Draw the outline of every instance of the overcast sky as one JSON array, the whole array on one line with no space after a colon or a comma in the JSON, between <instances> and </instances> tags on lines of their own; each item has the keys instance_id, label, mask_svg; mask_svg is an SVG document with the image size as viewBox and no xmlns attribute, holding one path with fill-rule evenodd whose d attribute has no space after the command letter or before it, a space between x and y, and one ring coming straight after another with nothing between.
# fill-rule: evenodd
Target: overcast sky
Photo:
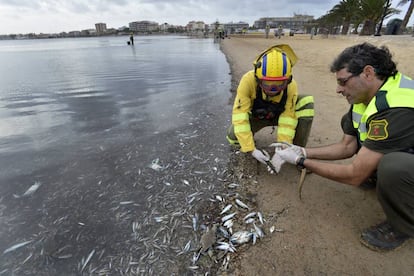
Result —
<instances>
[{"instance_id":1,"label":"overcast sky","mask_svg":"<svg viewBox=\"0 0 414 276\"><path fill-rule=\"evenodd\" d=\"M108 28L116 28L128 26L128 22L146 20L175 25L185 25L190 21L204 21L207 25L217 20L221 23L244 21L251 25L261 17L289 17L298 14L314 15L315 20L326 13L341 0L201 0L0 0L0 34L21 33L55 33L94 28L94 24L100 22L106 23ZM397 17L402 19L409 4L399 8L404 11ZM394 0L393 8L400 0Z\"/></svg>"}]
</instances>

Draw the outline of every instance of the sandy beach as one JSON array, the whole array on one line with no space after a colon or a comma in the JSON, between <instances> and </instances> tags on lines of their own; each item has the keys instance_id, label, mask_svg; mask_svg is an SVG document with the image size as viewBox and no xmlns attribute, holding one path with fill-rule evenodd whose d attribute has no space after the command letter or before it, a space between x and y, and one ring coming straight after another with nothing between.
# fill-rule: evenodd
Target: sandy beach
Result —
<instances>
[{"instance_id":1,"label":"sandy beach","mask_svg":"<svg viewBox=\"0 0 414 276\"><path fill-rule=\"evenodd\" d=\"M414 264L412 257L414 244L412 240L396 251L385 253L378 253L370 250L360 244L359 237L361 230L382 221L385 216L377 200L375 191L366 191L310 174L306 178L302 194L302 202L298 197L298 188L299 172L292 166L285 163L279 175L270 175L265 168L258 167L253 159L246 156L243 162L239 162L237 170L247 176L241 178L248 194L255 200L259 209L263 211L266 220L265 229L267 236L254 246L243 248L239 251L228 273L232 275L412 275ZM334 74L329 72L330 63L346 47L366 41L376 45L385 45L389 47L400 71L409 76L414 77L414 68L412 64L414 57L414 38L410 36L384 36L378 37L340 36L325 38L316 36L311 40L309 35L297 35L278 39L273 37L249 36L233 36L220 42L222 50L231 66L232 78L232 93L234 94L241 76L247 71L252 69L252 62L261 51L274 44L289 44L300 59L293 69L293 75L298 83L299 93L313 95L315 99L315 116L308 145L312 147L334 143L342 138L340 123L341 118L350 106L343 97L335 93L336 84ZM265 147L273 141L270 129L264 129L255 135L257 147ZM272 226L279 230L270 234L268 229Z\"/></svg>"}]
</instances>

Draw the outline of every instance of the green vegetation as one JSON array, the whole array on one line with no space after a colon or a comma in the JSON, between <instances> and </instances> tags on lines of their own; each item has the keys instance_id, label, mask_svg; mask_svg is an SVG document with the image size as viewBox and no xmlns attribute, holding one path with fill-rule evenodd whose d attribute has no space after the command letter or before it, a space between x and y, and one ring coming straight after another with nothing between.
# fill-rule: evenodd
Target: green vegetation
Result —
<instances>
[{"instance_id":1,"label":"green vegetation","mask_svg":"<svg viewBox=\"0 0 414 276\"><path fill-rule=\"evenodd\" d=\"M391 7L391 0L342 0L339 4L335 5L327 14L312 22L313 26L317 26L321 29L323 29L330 33L348 34L350 27L352 32L357 34L358 30L357 26L363 26L362 30L358 33L361 35L379 35L382 27L383 20L395 14L399 14L401 11ZM407 0L403 0L397 5L403 5L410 1L410 6L400 27L400 33L406 31L406 26L411 15L414 7L413 1Z\"/></svg>"}]
</instances>

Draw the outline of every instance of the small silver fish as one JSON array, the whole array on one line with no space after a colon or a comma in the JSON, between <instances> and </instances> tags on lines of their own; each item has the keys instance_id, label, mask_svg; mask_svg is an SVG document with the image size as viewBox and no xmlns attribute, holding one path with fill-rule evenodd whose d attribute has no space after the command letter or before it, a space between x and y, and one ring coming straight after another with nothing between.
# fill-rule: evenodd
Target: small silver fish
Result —
<instances>
[{"instance_id":1,"label":"small silver fish","mask_svg":"<svg viewBox=\"0 0 414 276\"><path fill-rule=\"evenodd\" d=\"M241 207L249 210L251 208L249 207L244 203L241 201L241 200L237 199L235 201L237 205Z\"/></svg>"},{"instance_id":2,"label":"small silver fish","mask_svg":"<svg viewBox=\"0 0 414 276\"><path fill-rule=\"evenodd\" d=\"M258 212L257 215L259 220L262 225L264 224L264 219L262 214L260 213L262 212Z\"/></svg>"},{"instance_id":3,"label":"small silver fish","mask_svg":"<svg viewBox=\"0 0 414 276\"><path fill-rule=\"evenodd\" d=\"M236 183L232 183L228 185L228 188L233 189L239 187L240 185Z\"/></svg>"},{"instance_id":4,"label":"small silver fish","mask_svg":"<svg viewBox=\"0 0 414 276\"><path fill-rule=\"evenodd\" d=\"M224 200L220 195L216 195L215 197L218 201L223 202L224 202Z\"/></svg>"},{"instance_id":5,"label":"small silver fish","mask_svg":"<svg viewBox=\"0 0 414 276\"><path fill-rule=\"evenodd\" d=\"M244 217L243 221L244 220L248 220L246 219L253 218L255 215L256 217L256 212L252 212L248 214Z\"/></svg>"},{"instance_id":6,"label":"small silver fish","mask_svg":"<svg viewBox=\"0 0 414 276\"><path fill-rule=\"evenodd\" d=\"M229 229L231 229L233 225L233 221L230 219L226 221L225 221L223 225Z\"/></svg>"},{"instance_id":7,"label":"small silver fish","mask_svg":"<svg viewBox=\"0 0 414 276\"><path fill-rule=\"evenodd\" d=\"M256 226L253 222L253 224L255 231L259 238L261 238L265 236L264 232L263 231L260 227Z\"/></svg>"},{"instance_id":8,"label":"small silver fish","mask_svg":"<svg viewBox=\"0 0 414 276\"><path fill-rule=\"evenodd\" d=\"M192 218L192 222L193 230L196 231L197 231L198 219L198 214L196 213Z\"/></svg>"},{"instance_id":9,"label":"small silver fish","mask_svg":"<svg viewBox=\"0 0 414 276\"><path fill-rule=\"evenodd\" d=\"M93 256L95 252L95 249L93 249L90 253L87 258L83 264L82 269L81 267L81 272L83 272L83 271Z\"/></svg>"},{"instance_id":10,"label":"small silver fish","mask_svg":"<svg viewBox=\"0 0 414 276\"><path fill-rule=\"evenodd\" d=\"M29 241L22 242L14 245L10 247L3 251L3 254L5 254L9 252L13 251L30 243L34 241L33 240L29 240Z\"/></svg>"},{"instance_id":11,"label":"small silver fish","mask_svg":"<svg viewBox=\"0 0 414 276\"><path fill-rule=\"evenodd\" d=\"M231 236L230 241L233 243L241 244L246 243L251 240L252 235L253 234L247 231L239 231L237 232L236 232Z\"/></svg>"},{"instance_id":12,"label":"small silver fish","mask_svg":"<svg viewBox=\"0 0 414 276\"><path fill-rule=\"evenodd\" d=\"M246 224L250 224L255 222L255 219L253 218L249 218L244 221Z\"/></svg>"},{"instance_id":13,"label":"small silver fish","mask_svg":"<svg viewBox=\"0 0 414 276\"><path fill-rule=\"evenodd\" d=\"M218 242L219 245L216 248L216 249L225 251L229 251L233 253L237 250L236 249L233 245L234 244L223 242Z\"/></svg>"},{"instance_id":14,"label":"small silver fish","mask_svg":"<svg viewBox=\"0 0 414 276\"><path fill-rule=\"evenodd\" d=\"M226 238L228 238L226 239L230 238L230 234L228 232L224 227L220 226L219 229L220 233Z\"/></svg>"},{"instance_id":15,"label":"small silver fish","mask_svg":"<svg viewBox=\"0 0 414 276\"><path fill-rule=\"evenodd\" d=\"M15 198L19 198L29 196L33 194L33 193L37 191L38 188L42 185L41 182L36 181L30 188L29 186L29 188L24 194L20 195L21 196L15 194L13 195Z\"/></svg>"},{"instance_id":16,"label":"small silver fish","mask_svg":"<svg viewBox=\"0 0 414 276\"><path fill-rule=\"evenodd\" d=\"M221 221L222 219L222 222L224 222L228 220L233 218L237 213L235 212L233 213L232 213L223 217L222 217Z\"/></svg>"},{"instance_id":17,"label":"small silver fish","mask_svg":"<svg viewBox=\"0 0 414 276\"><path fill-rule=\"evenodd\" d=\"M285 231L282 229L276 229L275 226L271 226L269 230L270 233L272 233L276 231L276 232L280 232L282 233Z\"/></svg>"},{"instance_id":18,"label":"small silver fish","mask_svg":"<svg viewBox=\"0 0 414 276\"><path fill-rule=\"evenodd\" d=\"M228 204L225 208L224 207L220 214L223 214L230 210L232 208L232 204Z\"/></svg>"},{"instance_id":19,"label":"small silver fish","mask_svg":"<svg viewBox=\"0 0 414 276\"><path fill-rule=\"evenodd\" d=\"M188 252L190 250L191 244L191 240L189 240L185 246L183 250L184 252Z\"/></svg>"},{"instance_id":20,"label":"small silver fish","mask_svg":"<svg viewBox=\"0 0 414 276\"><path fill-rule=\"evenodd\" d=\"M149 167L154 170L156 171L160 171L164 169L164 167L159 164L159 158L155 158L157 159L154 159Z\"/></svg>"}]
</instances>

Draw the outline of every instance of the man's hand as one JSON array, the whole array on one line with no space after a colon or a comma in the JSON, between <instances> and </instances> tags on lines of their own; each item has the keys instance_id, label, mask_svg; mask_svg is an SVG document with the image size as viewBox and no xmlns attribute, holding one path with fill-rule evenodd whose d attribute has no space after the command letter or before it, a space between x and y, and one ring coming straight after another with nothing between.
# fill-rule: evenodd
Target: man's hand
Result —
<instances>
[{"instance_id":1,"label":"man's hand","mask_svg":"<svg viewBox=\"0 0 414 276\"><path fill-rule=\"evenodd\" d=\"M287 148L291 148L299 155L301 155L301 157L307 158L307 154L305 148L292 144L285 142L280 142L276 143L273 143L269 146L273 146L276 148L286 149Z\"/></svg>"},{"instance_id":2,"label":"man's hand","mask_svg":"<svg viewBox=\"0 0 414 276\"><path fill-rule=\"evenodd\" d=\"M305 149L306 148L302 147L292 144L290 144L290 147L299 155L304 158L307 158L307 154Z\"/></svg>"},{"instance_id":3,"label":"man's hand","mask_svg":"<svg viewBox=\"0 0 414 276\"><path fill-rule=\"evenodd\" d=\"M277 174L278 172L279 174L282 165L285 163L285 160L282 159L278 153L278 152L282 150L282 148L280 147L275 147L275 153L272 158L271 161L272 164Z\"/></svg>"},{"instance_id":4,"label":"man's hand","mask_svg":"<svg viewBox=\"0 0 414 276\"><path fill-rule=\"evenodd\" d=\"M278 152L278 155L285 161L291 164L296 165L297 165L300 159L305 157L304 156L302 153L298 153L293 147L289 147L285 149Z\"/></svg>"},{"instance_id":5,"label":"man's hand","mask_svg":"<svg viewBox=\"0 0 414 276\"><path fill-rule=\"evenodd\" d=\"M252 151L252 156L261 163L267 165L267 162L270 161L270 157L268 153L265 151L263 151L256 149Z\"/></svg>"}]
</instances>

